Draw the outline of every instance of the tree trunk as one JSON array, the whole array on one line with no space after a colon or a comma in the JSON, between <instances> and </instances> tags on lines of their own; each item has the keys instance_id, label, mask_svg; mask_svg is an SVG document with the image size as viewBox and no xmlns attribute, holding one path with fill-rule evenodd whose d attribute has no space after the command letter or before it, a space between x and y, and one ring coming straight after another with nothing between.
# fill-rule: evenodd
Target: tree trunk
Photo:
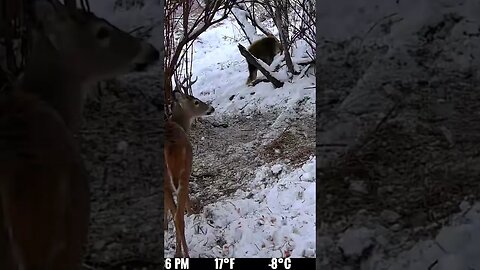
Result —
<instances>
[{"instance_id":1,"label":"tree trunk","mask_svg":"<svg viewBox=\"0 0 480 270\"><path fill-rule=\"evenodd\" d=\"M289 73L293 75L298 73L295 71L291 57L289 47L290 49L290 45L287 36L288 38L288 10L287 3L281 3L281 1L277 1L277 4L275 8L275 19L277 27L279 31L279 36L280 40L284 47L284 54L287 68ZM282 14L285 14L285 18L282 20Z\"/></svg>"}]
</instances>

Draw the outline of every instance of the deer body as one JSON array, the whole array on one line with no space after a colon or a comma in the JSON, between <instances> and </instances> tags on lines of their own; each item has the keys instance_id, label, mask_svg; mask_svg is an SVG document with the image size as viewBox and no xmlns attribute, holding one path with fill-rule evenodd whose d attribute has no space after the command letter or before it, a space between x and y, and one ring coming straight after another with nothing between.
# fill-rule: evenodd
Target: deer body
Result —
<instances>
[{"instance_id":1,"label":"deer body","mask_svg":"<svg viewBox=\"0 0 480 270\"><path fill-rule=\"evenodd\" d=\"M170 211L174 219L176 238L176 252L175 256L180 257L183 248L185 258L189 256L188 249L185 238L184 231L184 211L185 211L189 194L189 180L191 172L192 160L192 146L184 130L177 124L170 120L166 124L164 152L166 177L164 180L164 218L165 226L167 226L168 211ZM175 193L177 196L177 204L175 204L174 199Z\"/></svg>"},{"instance_id":2,"label":"deer body","mask_svg":"<svg viewBox=\"0 0 480 270\"><path fill-rule=\"evenodd\" d=\"M102 79L140 69L158 60L159 52L152 46L130 36L90 13L78 10L68 10L56 0L36 0L32 5L31 11L36 25L33 34L32 51L23 76L15 89L0 101L0 270L44 270L79 269L87 239L90 211L88 178L74 135L81 123L83 105L88 85Z\"/></svg>"},{"instance_id":3,"label":"deer body","mask_svg":"<svg viewBox=\"0 0 480 270\"><path fill-rule=\"evenodd\" d=\"M25 72L16 89L18 96L27 95L38 97L38 101L43 101L56 110L67 125L72 131L76 131L80 125L84 101L88 88L88 83L81 78L76 77L75 74L70 74L65 68L66 63L62 63L60 59L49 58L45 60L43 56L34 54L42 54L49 50L48 54L57 54L53 48L45 48L44 50L32 52L31 64L27 67ZM42 39L45 37L38 37ZM39 64L42 66L37 66Z\"/></svg>"},{"instance_id":4,"label":"deer body","mask_svg":"<svg viewBox=\"0 0 480 270\"><path fill-rule=\"evenodd\" d=\"M0 269L75 269L78 265L85 244L89 218L89 193L87 176L74 139L60 115L48 105L32 95L24 94L3 101L0 111L0 204L1 208L0 213Z\"/></svg>"},{"instance_id":5,"label":"deer body","mask_svg":"<svg viewBox=\"0 0 480 270\"><path fill-rule=\"evenodd\" d=\"M184 232L185 227L184 220L184 210L191 211L191 206L189 196L189 183L192 166L192 146L188 134L192 121L197 117L208 115L214 112L214 108L197 99L192 96L186 95L178 91L174 91L174 101L172 111L172 116L167 121L166 126L164 150L165 165L164 194L164 229L168 229L168 210L172 214L175 226L176 240L176 248L175 257L181 257L183 248L183 257L189 257L189 254ZM177 204L174 200L175 194L177 198Z\"/></svg>"}]
</instances>

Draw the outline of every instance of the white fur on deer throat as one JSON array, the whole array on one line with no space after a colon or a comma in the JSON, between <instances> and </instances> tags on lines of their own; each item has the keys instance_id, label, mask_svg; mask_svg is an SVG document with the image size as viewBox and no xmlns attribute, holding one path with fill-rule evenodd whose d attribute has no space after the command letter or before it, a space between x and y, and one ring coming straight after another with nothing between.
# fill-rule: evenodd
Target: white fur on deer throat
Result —
<instances>
[{"instance_id":1,"label":"white fur on deer throat","mask_svg":"<svg viewBox=\"0 0 480 270\"><path fill-rule=\"evenodd\" d=\"M187 118L188 124L186 128L188 129L190 128L193 121L193 118L195 117L189 117ZM182 110L182 112L186 112L189 110L185 110L182 105L182 103L178 102L177 103L180 107ZM187 132L184 127L180 125L182 129L186 132Z\"/></svg>"}]
</instances>

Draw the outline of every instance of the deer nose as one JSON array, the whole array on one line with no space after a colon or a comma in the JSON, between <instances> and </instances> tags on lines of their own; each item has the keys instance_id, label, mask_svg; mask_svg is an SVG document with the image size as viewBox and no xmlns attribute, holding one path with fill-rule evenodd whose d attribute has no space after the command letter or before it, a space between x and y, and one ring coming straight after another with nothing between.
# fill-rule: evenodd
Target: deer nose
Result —
<instances>
[{"instance_id":1,"label":"deer nose","mask_svg":"<svg viewBox=\"0 0 480 270\"><path fill-rule=\"evenodd\" d=\"M215 110L211 105L207 113L207 115L208 115L212 114Z\"/></svg>"}]
</instances>

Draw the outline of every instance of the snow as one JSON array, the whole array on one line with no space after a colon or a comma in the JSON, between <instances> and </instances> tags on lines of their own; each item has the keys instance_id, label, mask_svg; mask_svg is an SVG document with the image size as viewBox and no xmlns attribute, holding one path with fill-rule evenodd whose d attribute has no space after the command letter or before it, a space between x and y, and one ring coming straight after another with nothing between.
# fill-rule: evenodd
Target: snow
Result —
<instances>
[{"instance_id":1,"label":"snow","mask_svg":"<svg viewBox=\"0 0 480 270\"><path fill-rule=\"evenodd\" d=\"M382 235L380 227L362 226L349 228L341 234L336 244L327 236L319 237L320 250L334 246L342 251L342 254L348 258L357 259L367 254L369 249L373 249L373 255L370 255L369 259L363 262L361 269L384 270L423 270L427 269L438 270L459 270L480 269L480 203L476 203L471 205L467 202L462 202L463 208L462 212L452 216L449 225L445 225L433 239L425 240L417 242L409 249L399 253L398 256L389 257L384 254L375 253L376 246L386 245L386 242ZM324 258L320 257L323 262L327 262L329 258ZM397 236L397 241L402 241L402 236Z\"/></svg>"},{"instance_id":2,"label":"snow","mask_svg":"<svg viewBox=\"0 0 480 270\"><path fill-rule=\"evenodd\" d=\"M383 42L392 46L390 52L397 48L405 49L408 45L417 40L416 34L426 25L433 25L437 22L441 21L443 17L449 14L456 14L462 17L462 21L452 27L452 36L458 38L465 33L476 33L478 29L478 15L480 11L480 2L475 0L447 0L437 1L433 0L405 1L362 0L358 1L340 0L323 4L317 17L318 32L322 40L339 41L356 37L364 43L374 40ZM474 60L455 57L464 61L477 63L480 55L480 47L467 39L466 44L462 44L462 49L467 49L462 53L473 56ZM389 33L385 33L380 25L389 21L391 22ZM458 46L451 50L457 50Z\"/></svg>"},{"instance_id":3,"label":"snow","mask_svg":"<svg viewBox=\"0 0 480 270\"><path fill-rule=\"evenodd\" d=\"M248 20L247 17L248 13L244 10L234 7L232 10L232 12L238 20L240 23L244 25L245 32L248 37L252 42L260 38L257 34L256 29Z\"/></svg>"},{"instance_id":4,"label":"snow","mask_svg":"<svg viewBox=\"0 0 480 270\"><path fill-rule=\"evenodd\" d=\"M480 269L480 203L476 203L467 210L454 216L450 226L443 227L435 239L419 242L410 250L405 252L389 263L390 267L381 269L398 270L402 269L409 270L422 270L427 269L438 270L442 269L455 270ZM434 268L429 268L432 264L436 264Z\"/></svg>"},{"instance_id":5,"label":"snow","mask_svg":"<svg viewBox=\"0 0 480 270\"><path fill-rule=\"evenodd\" d=\"M292 257L315 257L315 204L316 200L315 167L315 157L311 157L301 168L292 170L283 164L276 164L259 168L247 191L237 191L235 197L206 206L200 215L185 216L186 229L185 233L191 257L283 257L288 255ZM166 244L174 246L176 239L172 236ZM173 249L166 256L172 255Z\"/></svg>"},{"instance_id":6,"label":"snow","mask_svg":"<svg viewBox=\"0 0 480 270\"><path fill-rule=\"evenodd\" d=\"M369 229L365 228L361 228L355 229L350 228L344 233L342 237L339 241L339 247L343 250L343 254L350 256L361 256L364 250L373 244L372 239L372 233Z\"/></svg>"}]
</instances>

